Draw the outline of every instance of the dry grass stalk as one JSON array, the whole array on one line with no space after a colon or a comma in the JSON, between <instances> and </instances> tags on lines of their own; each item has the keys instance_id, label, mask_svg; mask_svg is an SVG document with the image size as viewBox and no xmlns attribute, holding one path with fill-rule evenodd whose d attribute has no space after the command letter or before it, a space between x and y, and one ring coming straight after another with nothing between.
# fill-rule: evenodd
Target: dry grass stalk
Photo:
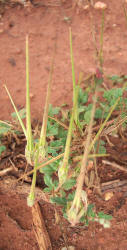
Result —
<instances>
[{"instance_id":1,"label":"dry grass stalk","mask_svg":"<svg viewBox=\"0 0 127 250\"><path fill-rule=\"evenodd\" d=\"M32 208L33 224L34 232L39 246L40 250L52 250L52 248L49 236L47 231L45 225L42 215L38 202L37 204L36 202Z\"/></svg>"}]
</instances>

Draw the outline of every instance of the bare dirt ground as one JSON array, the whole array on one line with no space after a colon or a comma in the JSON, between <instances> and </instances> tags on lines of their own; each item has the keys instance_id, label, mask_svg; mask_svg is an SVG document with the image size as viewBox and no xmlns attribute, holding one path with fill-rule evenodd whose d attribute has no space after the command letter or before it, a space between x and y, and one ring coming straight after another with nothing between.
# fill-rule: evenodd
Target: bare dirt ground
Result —
<instances>
[{"instance_id":1,"label":"bare dirt ground","mask_svg":"<svg viewBox=\"0 0 127 250\"><path fill-rule=\"evenodd\" d=\"M72 1L65 1L60 6L59 1L51 1L45 6L40 6L44 1L36 2L36 7L29 3L27 7L16 3L13 7L8 5L4 7L0 5L0 10L1 14L0 19L0 120L11 120L12 107L3 86L6 83L18 108L25 107L25 40L26 34L29 34L30 70L30 81L32 109L32 118L41 120L43 107L45 102L45 96L51 60L53 55L54 43L57 41L55 64L52 92L51 103L58 106L64 103L71 104L72 96L72 85L70 55L69 42L69 27L71 24L73 36L73 46L77 79L80 71L84 72L84 77L91 73L95 72L96 66L94 48L91 31L91 21L88 8L87 10L80 9L79 11L72 9ZM81 227L71 228L64 220L64 236L60 229L59 225L56 225L53 206L41 202L41 208L52 244L53 250L61 249L65 244L65 238L68 245L76 246L76 250L103 250L127 250L127 217L126 213L127 209L127 195L121 191L115 192L113 197L108 201L104 201L98 196L93 201L98 209L113 215L112 225L110 229L105 229L101 226L97 224L92 224L87 228L79 228ZM39 249L37 244L32 225L32 220L31 211L26 204L26 199L22 196L6 193L2 190L0 193L0 249L3 250L35 250ZM103 0L107 5L105 12L104 39L104 72L108 75L127 75L127 26L121 0ZM101 24L101 11L92 9L93 19L95 24L97 37L99 37ZM99 173L105 182L114 172L108 167L103 171ZM127 178L122 171L118 171L118 176L121 180Z\"/></svg>"}]
</instances>

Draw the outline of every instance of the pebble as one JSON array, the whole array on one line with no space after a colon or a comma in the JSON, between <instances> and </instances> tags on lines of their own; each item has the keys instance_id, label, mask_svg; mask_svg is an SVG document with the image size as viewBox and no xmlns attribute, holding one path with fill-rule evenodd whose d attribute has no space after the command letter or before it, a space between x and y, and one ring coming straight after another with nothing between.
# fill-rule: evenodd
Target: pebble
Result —
<instances>
[{"instance_id":1,"label":"pebble","mask_svg":"<svg viewBox=\"0 0 127 250\"><path fill-rule=\"evenodd\" d=\"M61 250L75 250L75 247L73 246L69 246L68 248L66 247L61 248Z\"/></svg>"},{"instance_id":2,"label":"pebble","mask_svg":"<svg viewBox=\"0 0 127 250\"><path fill-rule=\"evenodd\" d=\"M85 10L89 9L89 5L86 5L82 8Z\"/></svg>"},{"instance_id":3,"label":"pebble","mask_svg":"<svg viewBox=\"0 0 127 250\"><path fill-rule=\"evenodd\" d=\"M15 50L15 53L19 55L22 54L22 50L18 48Z\"/></svg>"},{"instance_id":4,"label":"pebble","mask_svg":"<svg viewBox=\"0 0 127 250\"><path fill-rule=\"evenodd\" d=\"M115 27L118 25L114 23L112 26Z\"/></svg>"},{"instance_id":5,"label":"pebble","mask_svg":"<svg viewBox=\"0 0 127 250\"><path fill-rule=\"evenodd\" d=\"M1 34L5 31L3 29L0 29L0 34Z\"/></svg>"},{"instance_id":6,"label":"pebble","mask_svg":"<svg viewBox=\"0 0 127 250\"><path fill-rule=\"evenodd\" d=\"M12 66L16 66L16 62L14 58L13 59L12 57L8 59L8 61Z\"/></svg>"},{"instance_id":7,"label":"pebble","mask_svg":"<svg viewBox=\"0 0 127 250\"><path fill-rule=\"evenodd\" d=\"M106 192L105 195L105 201L106 201L110 200L113 196L113 192Z\"/></svg>"},{"instance_id":8,"label":"pebble","mask_svg":"<svg viewBox=\"0 0 127 250\"><path fill-rule=\"evenodd\" d=\"M106 9L107 8L107 4L106 4L102 2L99 1L94 4L94 8L99 10L100 9Z\"/></svg>"},{"instance_id":9,"label":"pebble","mask_svg":"<svg viewBox=\"0 0 127 250\"><path fill-rule=\"evenodd\" d=\"M33 99L35 95L32 93L30 93L30 99Z\"/></svg>"}]
</instances>

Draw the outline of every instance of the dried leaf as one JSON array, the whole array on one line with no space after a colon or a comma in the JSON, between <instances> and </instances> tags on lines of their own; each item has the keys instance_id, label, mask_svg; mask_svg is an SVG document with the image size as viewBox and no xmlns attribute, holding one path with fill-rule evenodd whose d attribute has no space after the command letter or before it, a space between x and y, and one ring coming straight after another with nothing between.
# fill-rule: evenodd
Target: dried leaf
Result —
<instances>
[{"instance_id":1,"label":"dried leaf","mask_svg":"<svg viewBox=\"0 0 127 250\"><path fill-rule=\"evenodd\" d=\"M88 185L89 187L89 181L88 176L85 176L84 181L87 187Z\"/></svg>"},{"instance_id":2,"label":"dried leaf","mask_svg":"<svg viewBox=\"0 0 127 250\"><path fill-rule=\"evenodd\" d=\"M90 172L90 175L89 186L93 186L95 177L95 174L93 170Z\"/></svg>"},{"instance_id":3,"label":"dried leaf","mask_svg":"<svg viewBox=\"0 0 127 250\"><path fill-rule=\"evenodd\" d=\"M33 222L33 226L36 238L40 249L47 250L47 249L52 250L52 248L49 236L45 226L43 218L38 203L35 203L33 207L32 208Z\"/></svg>"}]
</instances>

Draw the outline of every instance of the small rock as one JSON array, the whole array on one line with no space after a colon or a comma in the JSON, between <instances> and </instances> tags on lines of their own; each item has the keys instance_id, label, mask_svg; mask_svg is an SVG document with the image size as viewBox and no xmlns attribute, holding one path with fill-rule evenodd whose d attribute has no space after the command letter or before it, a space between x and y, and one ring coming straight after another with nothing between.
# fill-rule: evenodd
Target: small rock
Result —
<instances>
[{"instance_id":1,"label":"small rock","mask_svg":"<svg viewBox=\"0 0 127 250\"><path fill-rule=\"evenodd\" d=\"M20 54L22 54L22 50L17 48L15 52L15 53L19 55Z\"/></svg>"},{"instance_id":2,"label":"small rock","mask_svg":"<svg viewBox=\"0 0 127 250\"><path fill-rule=\"evenodd\" d=\"M86 5L82 8L85 10L89 9L89 5Z\"/></svg>"},{"instance_id":3,"label":"small rock","mask_svg":"<svg viewBox=\"0 0 127 250\"><path fill-rule=\"evenodd\" d=\"M94 6L95 9L106 9L107 8L107 4L106 4L102 2L99 1L95 3Z\"/></svg>"},{"instance_id":4,"label":"small rock","mask_svg":"<svg viewBox=\"0 0 127 250\"><path fill-rule=\"evenodd\" d=\"M61 248L61 250L75 250L75 247L73 246L69 246L68 248L66 247Z\"/></svg>"},{"instance_id":5,"label":"small rock","mask_svg":"<svg viewBox=\"0 0 127 250\"><path fill-rule=\"evenodd\" d=\"M34 98L34 94L32 93L30 93L30 99L33 99Z\"/></svg>"},{"instance_id":6,"label":"small rock","mask_svg":"<svg viewBox=\"0 0 127 250\"><path fill-rule=\"evenodd\" d=\"M113 192L106 192L105 195L105 201L106 201L110 200L113 196Z\"/></svg>"},{"instance_id":7,"label":"small rock","mask_svg":"<svg viewBox=\"0 0 127 250\"><path fill-rule=\"evenodd\" d=\"M14 27L15 23L12 21L10 21L9 26L10 28Z\"/></svg>"},{"instance_id":8,"label":"small rock","mask_svg":"<svg viewBox=\"0 0 127 250\"><path fill-rule=\"evenodd\" d=\"M122 56L122 52L117 53L120 55L118 56Z\"/></svg>"},{"instance_id":9,"label":"small rock","mask_svg":"<svg viewBox=\"0 0 127 250\"><path fill-rule=\"evenodd\" d=\"M3 29L0 29L0 34L1 34L5 31Z\"/></svg>"},{"instance_id":10,"label":"small rock","mask_svg":"<svg viewBox=\"0 0 127 250\"><path fill-rule=\"evenodd\" d=\"M9 58L8 61L12 66L16 66L16 62L14 58Z\"/></svg>"}]
</instances>

